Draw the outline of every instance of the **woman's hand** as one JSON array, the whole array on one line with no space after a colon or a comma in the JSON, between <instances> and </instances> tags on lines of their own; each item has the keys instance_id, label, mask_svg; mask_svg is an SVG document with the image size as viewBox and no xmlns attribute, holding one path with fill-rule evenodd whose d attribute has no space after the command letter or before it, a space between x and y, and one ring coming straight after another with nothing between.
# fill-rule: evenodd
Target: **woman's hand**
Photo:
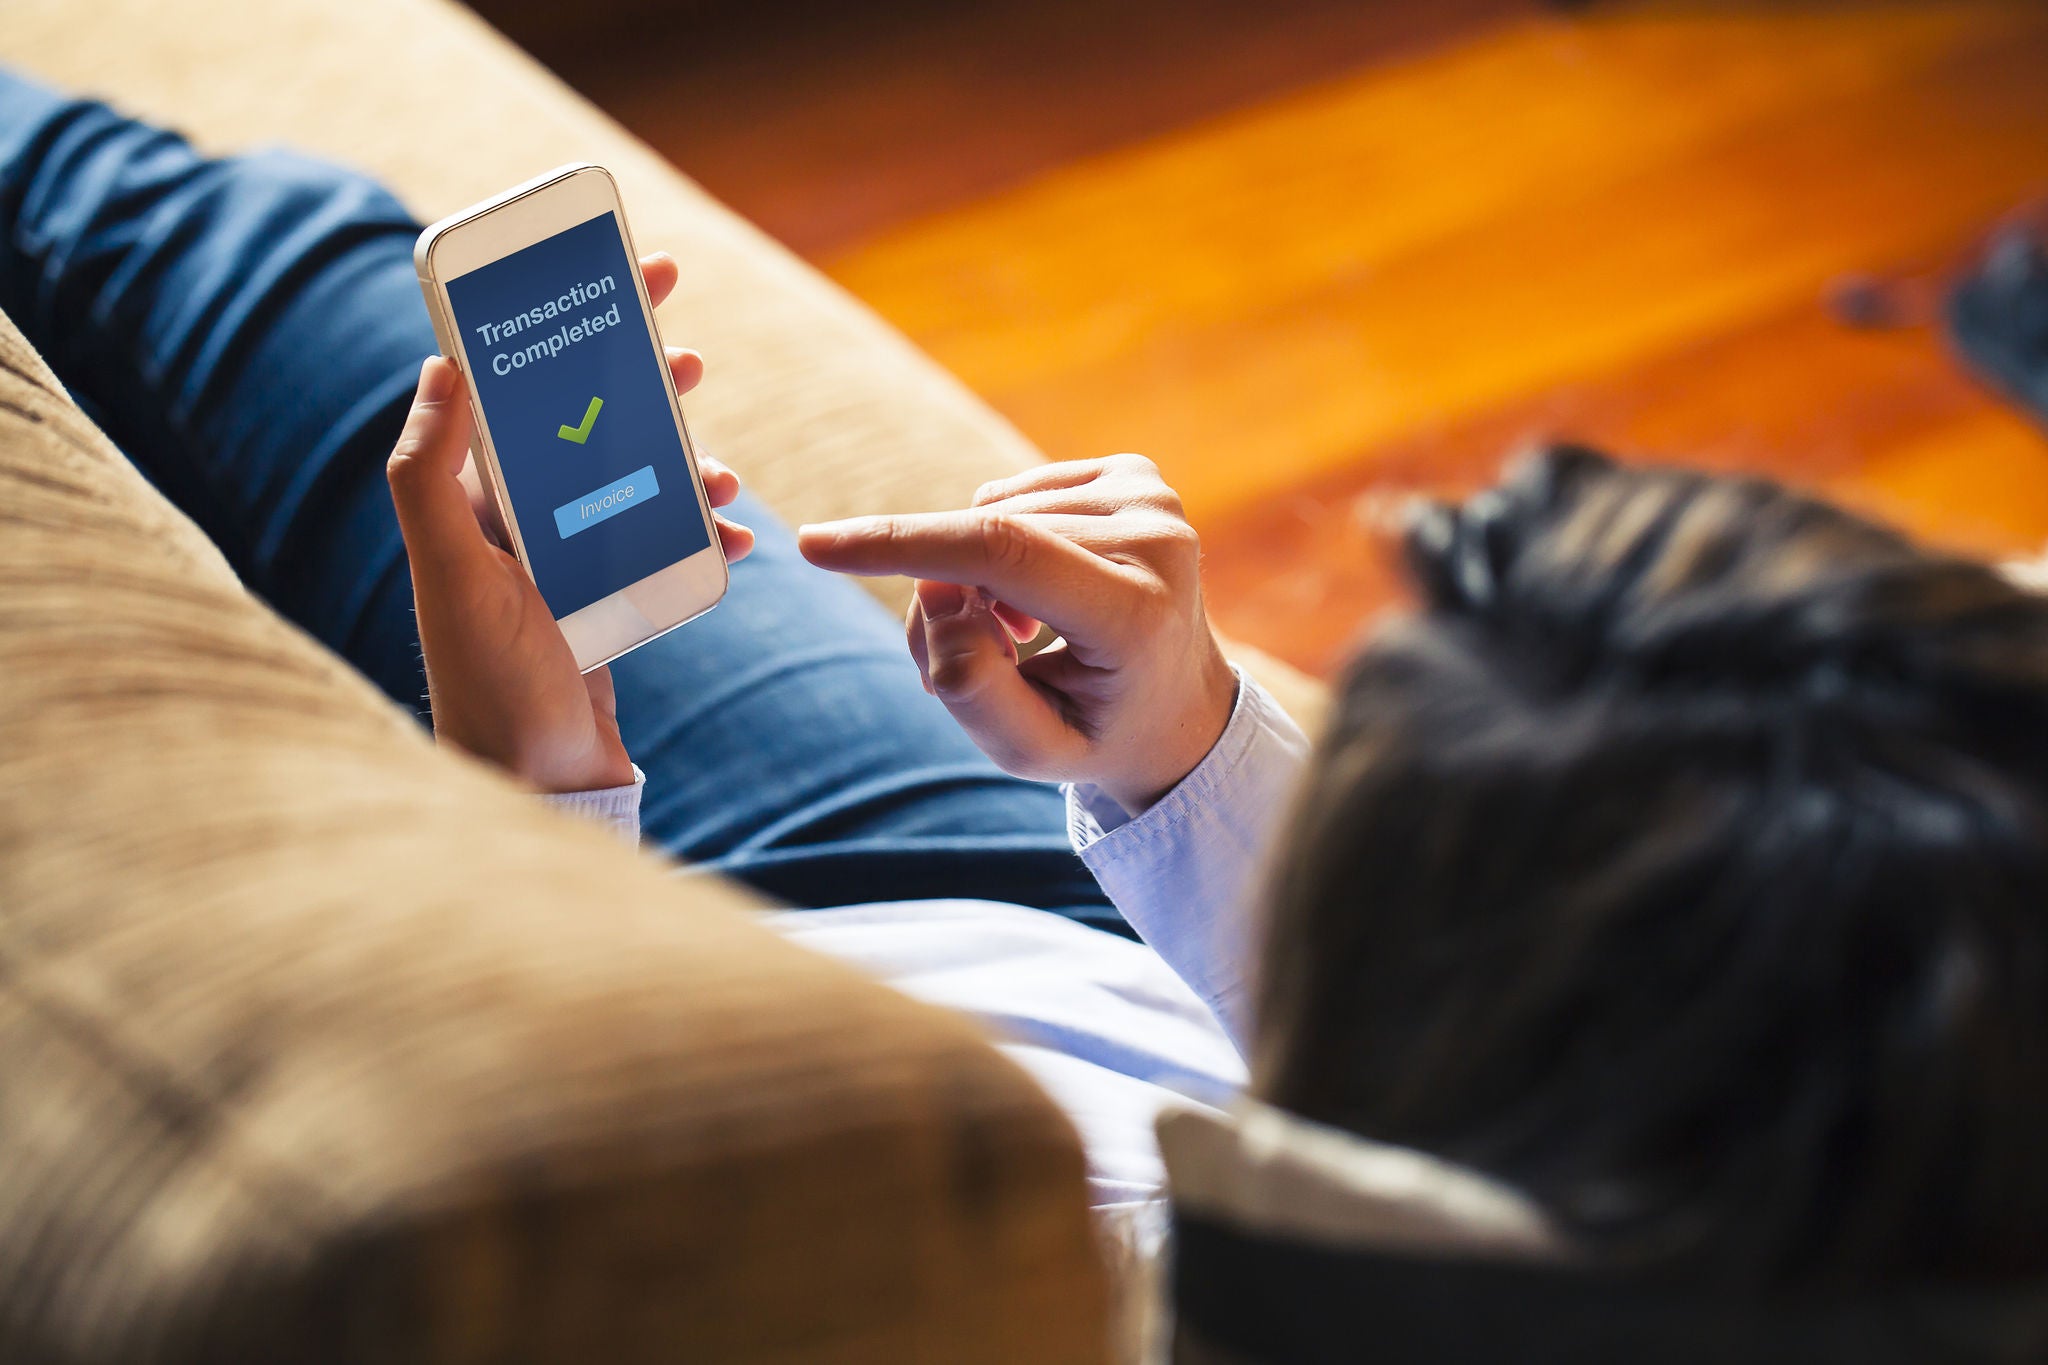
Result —
<instances>
[{"instance_id":1,"label":"woman's hand","mask_svg":"<svg viewBox=\"0 0 2048 1365\"><path fill-rule=\"evenodd\" d=\"M594 790L632 783L633 767L619 736L610 672L603 667L583 675L551 612L527 572L505 548L495 517L467 460L473 421L460 375L451 361L437 356L425 361L411 412L386 469L413 574L416 606L436 736L506 770L544 793ZM673 289L678 273L674 260L658 254L640 262L651 300L657 304ZM699 461L711 505L728 505L738 493L738 479L715 460ZM693 388L703 376L702 359L692 351L669 347L668 358L679 394ZM752 531L719 517L717 530L728 561L738 561L753 547Z\"/></svg>"},{"instance_id":2,"label":"woman's hand","mask_svg":"<svg viewBox=\"0 0 2048 1365\"><path fill-rule=\"evenodd\" d=\"M1128 454L1097 461L1052 464L982 488L968 511L855 519L801 528L798 542L806 558L825 568L862 575L908 574L919 581L907 625L909 644L927 685L988 755L1008 772L1033 779L1092 782L1134 814L1157 802L1207 755L1229 721L1238 686L1206 619L1199 582L1199 544L1177 497L1148 459ZM1049 648L1020 663L1014 641L1032 638L1042 620L1062 637Z\"/></svg>"}]
</instances>

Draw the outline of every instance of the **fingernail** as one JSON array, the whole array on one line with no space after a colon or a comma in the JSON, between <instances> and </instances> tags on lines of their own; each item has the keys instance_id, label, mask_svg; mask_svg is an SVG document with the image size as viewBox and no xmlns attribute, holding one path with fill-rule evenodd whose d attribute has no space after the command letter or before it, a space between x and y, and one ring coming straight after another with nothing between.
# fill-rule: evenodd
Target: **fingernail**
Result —
<instances>
[{"instance_id":1,"label":"fingernail","mask_svg":"<svg viewBox=\"0 0 2048 1365\"><path fill-rule=\"evenodd\" d=\"M918 580L915 589L922 611L928 620L944 619L964 614L969 609L970 601L967 590L959 585L929 580Z\"/></svg>"},{"instance_id":2,"label":"fingernail","mask_svg":"<svg viewBox=\"0 0 2048 1365\"><path fill-rule=\"evenodd\" d=\"M422 366L416 397L419 402L438 402L446 399L452 393L455 375L452 366L444 362L436 363L441 357L429 357Z\"/></svg>"}]
</instances>

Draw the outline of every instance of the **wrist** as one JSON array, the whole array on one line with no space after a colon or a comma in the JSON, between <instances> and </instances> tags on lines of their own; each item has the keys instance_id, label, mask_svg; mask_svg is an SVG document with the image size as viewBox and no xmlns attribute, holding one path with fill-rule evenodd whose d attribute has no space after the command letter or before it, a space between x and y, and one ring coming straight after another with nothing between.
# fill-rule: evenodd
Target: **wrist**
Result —
<instances>
[{"instance_id":1,"label":"wrist","mask_svg":"<svg viewBox=\"0 0 2048 1365\"><path fill-rule=\"evenodd\" d=\"M567 795L610 790L632 786L638 781L634 764L621 749L616 755L607 755L600 760L561 769L551 769L524 776L525 780L539 792L551 795Z\"/></svg>"},{"instance_id":2,"label":"wrist","mask_svg":"<svg viewBox=\"0 0 2048 1365\"><path fill-rule=\"evenodd\" d=\"M475 743L437 726L437 739L498 769L534 792L545 795L568 795L630 786L637 780L635 767L622 745L602 745L588 752L570 753L546 747L523 749L517 746Z\"/></svg>"},{"instance_id":3,"label":"wrist","mask_svg":"<svg viewBox=\"0 0 2048 1365\"><path fill-rule=\"evenodd\" d=\"M1239 678L1212 638L1196 674L1199 681L1185 704L1175 710L1175 721L1167 728L1141 734L1142 762L1131 765L1126 771L1095 780L1094 785L1132 816L1140 815L1161 800L1202 763L1225 733L1237 704Z\"/></svg>"}]
</instances>

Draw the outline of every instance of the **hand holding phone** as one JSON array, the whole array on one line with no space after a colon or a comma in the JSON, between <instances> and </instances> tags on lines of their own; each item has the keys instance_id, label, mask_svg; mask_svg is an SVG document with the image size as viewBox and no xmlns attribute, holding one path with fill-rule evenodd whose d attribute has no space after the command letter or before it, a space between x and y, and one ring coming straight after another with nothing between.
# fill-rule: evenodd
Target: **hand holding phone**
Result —
<instances>
[{"instance_id":1,"label":"hand holding phone","mask_svg":"<svg viewBox=\"0 0 2048 1365\"><path fill-rule=\"evenodd\" d=\"M413 573L417 615L437 736L547 792L594 790L632 782L632 765L619 738L609 669L583 671L533 578L493 535L494 507L474 499L462 479L473 433L469 403L454 365L438 356L425 362L413 407L387 470ZM738 494L739 481L716 461L701 460L702 483L710 506L725 506ZM737 561L752 548L752 532L720 517L714 519L721 559ZM678 392L688 392L701 378L702 362L692 351L670 350L666 367ZM642 262L648 295L657 303L675 285L676 266L664 256Z\"/></svg>"},{"instance_id":2,"label":"hand holding phone","mask_svg":"<svg viewBox=\"0 0 2048 1365\"><path fill-rule=\"evenodd\" d=\"M541 176L423 230L414 251L417 272L442 351L468 381L476 475L509 550L531 575L581 668L592 669L712 608L727 589L726 567L673 380L666 364L614 181L599 166L571 165Z\"/></svg>"}]
</instances>

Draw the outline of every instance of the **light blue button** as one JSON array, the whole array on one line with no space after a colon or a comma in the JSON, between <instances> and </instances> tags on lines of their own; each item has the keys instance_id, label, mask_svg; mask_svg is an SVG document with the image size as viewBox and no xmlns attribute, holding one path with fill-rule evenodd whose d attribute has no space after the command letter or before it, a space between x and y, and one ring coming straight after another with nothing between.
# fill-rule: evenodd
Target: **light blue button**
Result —
<instances>
[{"instance_id":1,"label":"light blue button","mask_svg":"<svg viewBox=\"0 0 2048 1365\"><path fill-rule=\"evenodd\" d=\"M561 539L565 539L658 495L660 490L653 467L648 466L555 509L554 516Z\"/></svg>"}]
</instances>

